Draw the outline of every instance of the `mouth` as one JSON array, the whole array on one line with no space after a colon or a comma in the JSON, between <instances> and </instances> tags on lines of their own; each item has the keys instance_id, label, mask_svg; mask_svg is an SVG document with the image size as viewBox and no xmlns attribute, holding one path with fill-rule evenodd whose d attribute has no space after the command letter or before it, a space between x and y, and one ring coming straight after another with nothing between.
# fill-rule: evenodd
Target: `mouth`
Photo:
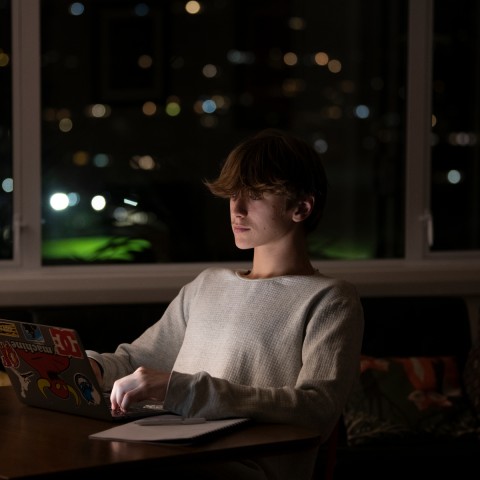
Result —
<instances>
[{"instance_id":1,"label":"mouth","mask_svg":"<svg viewBox=\"0 0 480 480\"><path fill-rule=\"evenodd\" d=\"M250 228L245 226L236 224L232 224L232 229L235 234L238 233L243 233L249 230L250 230Z\"/></svg>"}]
</instances>

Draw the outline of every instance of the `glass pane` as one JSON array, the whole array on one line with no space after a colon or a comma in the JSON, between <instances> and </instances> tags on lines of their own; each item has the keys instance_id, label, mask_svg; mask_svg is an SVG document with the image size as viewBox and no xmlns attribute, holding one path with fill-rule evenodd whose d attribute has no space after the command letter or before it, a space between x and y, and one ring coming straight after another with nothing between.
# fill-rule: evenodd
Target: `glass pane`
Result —
<instances>
[{"instance_id":1,"label":"glass pane","mask_svg":"<svg viewBox=\"0 0 480 480\"><path fill-rule=\"evenodd\" d=\"M475 0L446 0L435 3L433 89L433 138L431 172L431 208L433 219L433 251L474 250L480 249L480 69L480 3Z\"/></svg>"},{"instance_id":2,"label":"glass pane","mask_svg":"<svg viewBox=\"0 0 480 480\"><path fill-rule=\"evenodd\" d=\"M11 9L9 1L0 0L0 83L1 87L0 94L0 260L13 260L13 174L12 151L12 86L11 51L12 47L11 40Z\"/></svg>"},{"instance_id":3,"label":"glass pane","mask_svg":"<svg viewBox=\"0 0 480 480\"><path fill-rule=\"evenodd\" d=\"M43 264L118 262L186 262L249 260L251 253L234 248L226 200L213 199L201 182L216 175L225 156L236 143L263 127L276 127L289 130L312 143L323 156L331 187L326 216L311 240L311 254L318 259L357 259L402 257L404 252L404 192L406 1L239 1L227 0L196 3L175 1L149 2L95 0L71 3L60 0L42 1L43 219Z\"/></svg>"}]
</instances>

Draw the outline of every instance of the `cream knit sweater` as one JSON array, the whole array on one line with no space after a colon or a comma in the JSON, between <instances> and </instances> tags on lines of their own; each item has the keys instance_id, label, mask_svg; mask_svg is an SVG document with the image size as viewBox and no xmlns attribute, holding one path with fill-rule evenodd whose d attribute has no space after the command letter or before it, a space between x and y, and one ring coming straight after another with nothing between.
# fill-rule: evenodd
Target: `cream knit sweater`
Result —
<instances>
[{"instance_id":1,"label":"cream knit sweater","mask_svg":"<svg viewBox=\"0 0 480 480\"><path fill-rule=\"evenodd\" d=\"M114 353L87 352L104 368L104 387L110 390L115 380L131 373L140 365L172 372L164 404L166 409L185 416L201 416L211 420L226 417L249 417L257 421L295 424L314 428L326 439L339 418L358 370L363 331L363 314L358 295L353 286L344 281L327 277L319 273L309 276L285 276L266 279L248 279L229 269L209 267L188 284L184 286L160 319L131 344L120 344Z\"/></svg>"}]
</instances>

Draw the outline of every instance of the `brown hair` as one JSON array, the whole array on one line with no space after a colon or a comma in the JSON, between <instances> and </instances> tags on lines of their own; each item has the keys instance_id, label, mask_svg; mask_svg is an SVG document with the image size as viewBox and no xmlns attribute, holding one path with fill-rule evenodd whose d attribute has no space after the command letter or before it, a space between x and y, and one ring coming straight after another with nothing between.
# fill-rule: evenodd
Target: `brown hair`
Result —
<instances>
[{"instance_id":1,"label":"brown hair","mask_svg":"<svg viewBox=\"0 0 480 480\"><path fill-rule=\"evenodd\" d=\"M222 198L229 198L243 191L255 196L260 196L265 193L284 194L292 202L312 194L315 200L312 212L306 220L304 224L307 231L314 230L322 216L326 200L328 181L319 154L306 142L285 132L274 129L266 129L238 144L228 155L217 179L212 181L205 181L205 185L215 195Z\"/></svg>"}]
</instances>

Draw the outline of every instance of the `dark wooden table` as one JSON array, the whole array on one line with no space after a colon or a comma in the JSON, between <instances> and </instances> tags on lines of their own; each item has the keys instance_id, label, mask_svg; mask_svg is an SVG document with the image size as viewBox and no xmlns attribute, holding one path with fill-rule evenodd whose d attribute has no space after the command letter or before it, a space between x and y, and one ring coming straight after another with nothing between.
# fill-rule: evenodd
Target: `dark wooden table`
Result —
<instances>
[{"instance_id":1,"label":"dark wooden table","mask_svg":"<svg viewBox=\"0 0 480 480\"><path fill-rule=\"evenodd\" d=\"M89 439L87 435L112 427L112 423L25 406L19 402L11 386L0 387L0 479L64 478L73 479L110 478L114 475L139 474L189 463L241 458L247 456L268 456L314 448L320 444L320 437L312 431L294 426L271 424L248 424L236 430L224 432L219 436L206 442L193 445L156 445L143 443L121 442Z\"/></svg>"}]
</instances>

